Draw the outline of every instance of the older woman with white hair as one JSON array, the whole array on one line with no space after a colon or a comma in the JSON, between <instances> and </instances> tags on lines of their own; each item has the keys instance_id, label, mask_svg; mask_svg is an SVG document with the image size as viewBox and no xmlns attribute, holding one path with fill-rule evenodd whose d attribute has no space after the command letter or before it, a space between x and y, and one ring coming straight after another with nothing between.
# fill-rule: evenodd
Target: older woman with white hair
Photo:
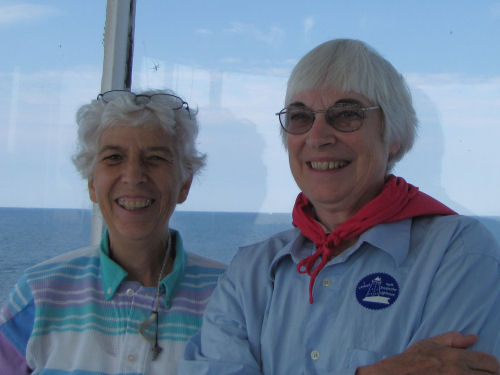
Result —
<instances>
[{"instance_id":1,"label":"older woman with white hair","mask_svg":"<svg viewBox=\"0 0 500 375\"><path fill-rule=\"evenodd\" d=\"M180 234L168 226L176 205L186 201L193 177L204 164L205 156L196 151L195 142L198 129L196 115L182 99L170 91L149 91L136 94L125 90L115 90L101 94L89 104L81 107L77 113L79 149L74 158L76 167L88 182L90 199L98 205L107 226L99 246L92 246L65 254L28 269L15 288L0 317L0 366L2 375L27 374L177 374L177 363L187 341L199 328L203 310L224 266L185 251Z\"/></svg>"},{"instance_id":2,"label":"older woman with white hair","mask_svg":"<svg viewBox=\"0 0 500 375\"><path fill-rule=\"evenodd\" d=\"M391 64L365 43L354 40L333 40L318 46L303 57L290 74L284 108L278 114L292 175L301 191L293 208L293 228L258 244L241 248L215 290L204 314L202 329L188 344L179 374L256 374L382 374L497 374L500 349L500 249L490 233L474 219L461 216L399 177L390 174L392 167L411 148L415 137L417 121L410 94L403 78Z\"/></svg>"}]
</instances>

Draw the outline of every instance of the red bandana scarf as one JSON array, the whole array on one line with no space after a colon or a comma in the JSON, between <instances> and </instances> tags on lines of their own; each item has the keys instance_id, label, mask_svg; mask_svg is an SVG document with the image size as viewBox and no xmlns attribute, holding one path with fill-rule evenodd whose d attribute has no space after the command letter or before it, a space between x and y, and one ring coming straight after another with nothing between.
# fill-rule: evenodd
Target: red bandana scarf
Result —
<instances>
[{"instance_id":1,"label":"red bandana scarf","mask_svg":"<svg viewBox=\"0 0 500 375\"><path fill-rule=\"evenodd\" d=\"M317 249L315 253L301 260L297 266L297 272L306 273L310 276L309 293L309 303L313 303L312 293L315 280L320 271L333 256L337 255L336 248L344 241L355 238L373 226L383 223L390 223L417 216L438 214L443 215L451 215L456 213L441 203L426 194L419 191L417 187L407 183L404 179L390 175L379 195L365 205L355 214L336 228L333 232L327 235L321 225L315 220L312 207L304 193L299 194L295 203L292 215L294 226L298 227L303 235L312 241ZM315 268L318 258L322 258L320 262Z\"/></svg>"}]
</instances>

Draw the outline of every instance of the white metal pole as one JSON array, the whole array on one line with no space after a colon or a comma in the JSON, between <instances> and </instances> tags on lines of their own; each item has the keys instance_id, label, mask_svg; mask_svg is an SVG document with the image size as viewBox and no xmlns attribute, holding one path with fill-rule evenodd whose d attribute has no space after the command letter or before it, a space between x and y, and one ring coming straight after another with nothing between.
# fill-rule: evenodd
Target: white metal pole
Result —
<instances>
[{"instance_id":1,"label":"white metal pole","mask_svg":"<svg viewBox=\"0 0 500 375\"><path fill-rule=\"evenodd\" d=\"M101 92L117 89L125 89L131 87L131 82L133 55L133 46L135 22L135 14L136 0L107 0L104 40L104 54L103 69L101 85ZM98 244L102 236L104 223L97 204L94 203L91 227L91 244Z\"/></svg>"}]
</instances>

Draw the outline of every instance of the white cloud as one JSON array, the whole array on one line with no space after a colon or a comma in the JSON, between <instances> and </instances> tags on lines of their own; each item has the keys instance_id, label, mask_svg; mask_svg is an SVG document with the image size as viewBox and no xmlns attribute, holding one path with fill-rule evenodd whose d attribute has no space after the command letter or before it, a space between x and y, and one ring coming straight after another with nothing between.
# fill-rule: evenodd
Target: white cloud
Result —
<instances>
[{"instance_id":1,"label":"white cloud","mask_svg":"<svg viewBox=\"0 0 500 375\"><path fill-rule=\"evenodd\" d=\"M495 198L500 187L500 156L497 151L497 141L500 137L498 122L500 115L500 77L474 77L462 75L442 74L409 74L408 80L413 93L415 105L420 122L419 137L413 151L406 156L398 166L403 171L402 175L406 177L412 176L414 181L426 191L462 213L481 215L500 215L500 203Z\"/></svg>"},{"instance_id":2,"label":"white cloud","mask_svg":"<svg viewBox=\"0 0 500 375\"><path fill-rule=\"evenodd\" d=\"M27 3L0 5L0 25L14 24L19 22L46 18L57 14L60 12L55 8L50 6L37 4Z\"/></svg>"},{"instance_id":3,"label":"white cloud","mask_svg":"<svg viewBox=\"0 0 500 375\"><path fill-rule=\"evenodd\" d=\"M500 18L500 2L495 2L497 3L493 3L491 7L492 14L494 18Z\"/></svg>"},{"instance_id":4,"label":"white cloud","mask_svg":"<svg viewBox=\"0 0 500 375\"><path fill-rule=\"evenodd\" d=\"M219 62L223 64L233 64L240 63L241 61L241 59L232 57L224 57L220 59L219 58Z\"/></svg>"},{"instance_id":5,"label":"white cloud","mask_svg":"<svg viewBox=\"0 0 500 375\"><path fill-rule=\"evenodd\" d=\"M230 33L248 35L258 40L266 43L272 45L282 40L285 34L284 30L276 26L272 26L267 30L262 30L253 24L248 24L237 22L232 22L230 28L223 30L226 32Z\"/></svg>"},{"instance_id":6,"label":"white cloud","mask_svg":"<svg viewBox=\"0 0 500 375\"><path fill-rule=\"evenodd\" d=\"M143 87L170 87L200 110L200 151L208 153L208 167L193 191L185 209L239 211L244 188L227 189L227 180L237 175L247 191L257 190L259 195L244 208L249 211L284 212L291 210L297 190L289 171L286 155L280 142L278 122L274 114L282 107L288 73L247 73L215 72L154 60L162 67L158 72L151 69L152 59L143 59L141 71L134 81ZM500 203L495 198L500 187L500 156L498 150L500 107L500 76L487 78L443 74L439 75L408 74L407 78L412 91L422 128L414 151L398 165L398 173L427 192L462 212L480 215L500 215ZM25 74L21 71L10 74L0 74L0 89L18 98L16 120L11 120L15 108L10 100L0 102L0 119L10 127L0 127L0 167L12 181L4 184L2 196L14 201L1 201L0 205L22 205L54 207L77 207L88 202L85 189L69 160L75 140L74 112L78 106L94 98L99 86L100 68L75 67L70 70ZM228 195L229 199L207 200L207 190ZM255 180L244 174L252 169L251 161L255 161L259 174ZM7 143L9 139L15 143L15 151L8 154ZM25 183L26 180L41 181L38 185ZM211 100L216 91L221 100ZM219 85L215 91L212 81ZM214 109L212 101L219 103ZM15 121L17 128L10 129Z\"/></svg>"},{"instance_id":7,"label":"white cloud","mask_svg":"<svg viewBox=\"0 0 500 375\"><path fill-rule=\"evenodd\" d=\"M200 28L195 30L195 34L204 35L209 35L213 34L213 31L208 29Z\"/></svg>"},{"instance_id":8,"label":"white cloud","mask_svg":"<svg viewBox=\"0 0 500 375\"><path fill-rule=\"evenodd\" d=\"M315 23L314 18L310 16L310 17L305 18L304 23L304 33L306 37L308 36Z\"/></svg>"},{"instance_id":9,"label":"white cloud","mask_svg":"<svg viewBox=\"0 0 500 375\"><path fill-rule=\"evenodd\" d=\"M60 70L46 70L33 73L25 73L19 69L10 74L0 74L0 88L10 96L16 96L15 106L10 100L0 102L0 121L8 126L0 127L0 168L6 176L10 176L2 186L2 197L0 206L41 207L81 207L88 204L88 198L85 193L85 184L78 175L70 159L75 150L76 136L75 112L80 106L95 98L100 86L100 68L89 66L75 66L70 69Z\"/></svg>"}]
</instances>

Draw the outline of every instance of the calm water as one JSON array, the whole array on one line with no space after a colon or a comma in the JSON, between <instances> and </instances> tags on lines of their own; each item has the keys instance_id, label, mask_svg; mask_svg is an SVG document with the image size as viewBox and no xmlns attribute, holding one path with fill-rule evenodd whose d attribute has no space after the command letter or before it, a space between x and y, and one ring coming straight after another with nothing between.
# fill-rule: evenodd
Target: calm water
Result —
<instances>
[{"instance_id":1,"label":"calm water","mask_svg":"<svg viewBox=\"0 0 500 375\"><path fill-rule=\"evenodd\" d=\"M64 252L88 245L90 234L91 211L87 210L0 208L0 280L2 287L0 291L0 305L6 299L12 287L25 268ZM275 233L291 227L291 214L188 212L175 212L171 220L171 227L180 231L183 237L185 248L189 251L227 263L229 262L239 246L256 242L264 239ZM500 243L500 217L483 217L479 218L494 235Z\"/></svg>"},{"instance_id":2,"label":"calm water","mask_svg":"<svg viewBox=\"0 0 500 375\"><path fill-rule=\"evenodd\" d=\"M88 245L90 236L91 210L59 209L42 209L0 208L0 280L2 287L0 291L0 305L7 298L11 289L25 268L62 253ZM239 246L256 242L291 226L291 214L283 214L185 212L175 212L169 225L181 232L186 250L228 263Z\"/></svg>"}]
</instances>

